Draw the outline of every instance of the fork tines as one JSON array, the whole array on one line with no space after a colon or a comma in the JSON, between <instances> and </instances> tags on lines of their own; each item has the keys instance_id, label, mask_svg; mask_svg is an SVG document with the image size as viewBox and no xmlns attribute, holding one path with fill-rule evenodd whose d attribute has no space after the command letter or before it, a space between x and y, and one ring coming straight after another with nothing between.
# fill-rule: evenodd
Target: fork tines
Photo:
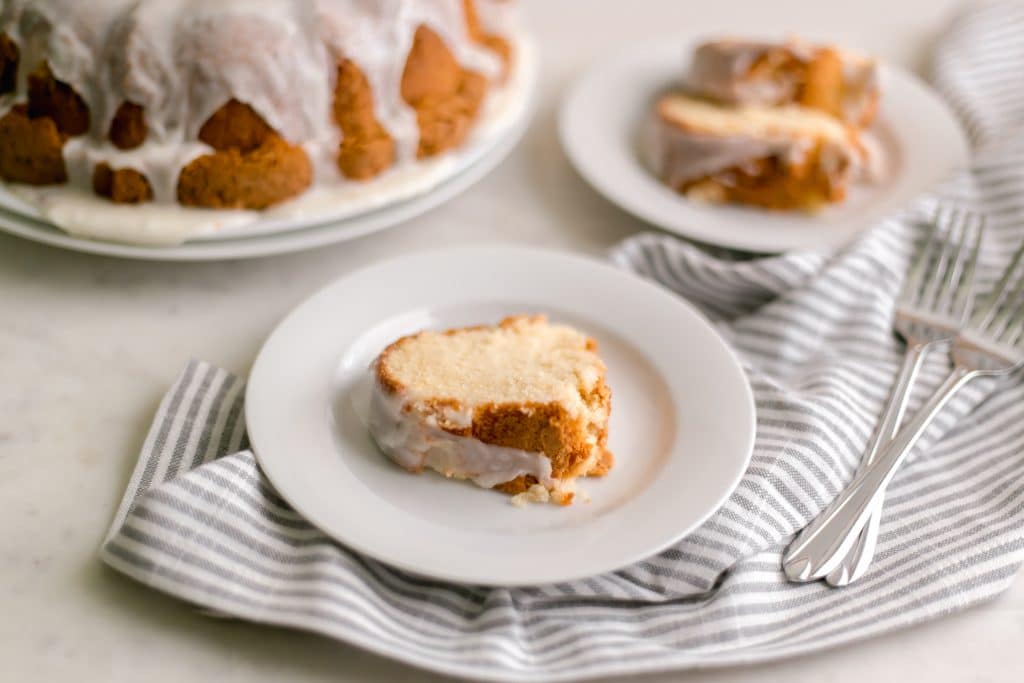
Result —
<instances>
[{"instance_id":1,"label":"fork tines","mask_svg":"<svg viewBox=\"0 0 1024 683\"><path fill-rule=\"evenodd\" d=\"M939 206L936 211L926 242L909 273L900 296L901 304L949 317L958 322L963 322L969 312L969 307L973 299L973 278L985 225L984 215L955 208Z\"/></svg>"},{"instance_id":2,"label":"fork tines","mask_svg":"<svg viewBox=\"0 0 1024 683\"><path fill-rule=\"evenodd\" d=\"M1024 244L1022 244L1011 259L1003 274L989 295L985 297L971 318L968 327L999 343L1011 346L1024 342L1024 272L1024 268L1019 268L1024 256Z\"/></svg>"}]
</instances>

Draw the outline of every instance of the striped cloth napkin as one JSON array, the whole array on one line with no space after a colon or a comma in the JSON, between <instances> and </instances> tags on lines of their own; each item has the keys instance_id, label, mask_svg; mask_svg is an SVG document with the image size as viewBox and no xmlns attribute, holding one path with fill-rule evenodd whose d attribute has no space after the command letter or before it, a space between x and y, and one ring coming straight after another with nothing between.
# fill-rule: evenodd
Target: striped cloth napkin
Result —
<instances>
[{"instance_id":1,"label":"striped cloth napkin","mask_svg":"<svg viewBox=\"0 0 1024 683\"><path fill-rule=\"evenodd\" d=\"M275 494L246 445L242 381L211 365L192 361L163 400L101 554L107 564L142 582L219 614L313 631L428 669L482 680L569 680L595 676L767 660L846 643L932 619L991 598L1007 588L1024 559L1024 385L972 384L941 416L890 487L875 564L863 580L843 590L787 583L779 569L781 551L792 534L813 518L853 475L903 351L890 330L894 297L920 232L914 221L930 208L928 202L878 226L851 247L832 255L798 253L750 260L707 251L660 234L640 234L614 249L614 261L658 281L702 307L742 356L757 397L758 431L752 463L732 497L709 521L673 548L626 569L583 581L521 589L449 585L407 575L341 547L309 525ZM974 167L937 195L991 215L979 277L991 280L1024 234L1024 101L1014 79L1024 72L1024 5L999 3L968 10L941 42L934 81L967 123L976 150ZM915 401L937 384L946 368L935 356L924 372Z\"/></svg>"}]
</instances>

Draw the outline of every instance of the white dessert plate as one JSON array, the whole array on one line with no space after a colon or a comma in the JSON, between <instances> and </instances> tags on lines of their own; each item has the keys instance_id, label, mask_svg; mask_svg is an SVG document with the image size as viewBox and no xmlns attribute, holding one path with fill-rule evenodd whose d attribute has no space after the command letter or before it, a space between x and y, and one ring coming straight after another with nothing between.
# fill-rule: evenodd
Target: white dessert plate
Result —
<instances>
[{"instance_id":1,"label":"white dessert plate","mask_svg":"<svg viewBox=\"0 0 1024 683\"><path fill-rule=\"evenodd\" d=\"M390 227L419 215L451 199L485 176L511 152L527 128L535 105L537 67L535 47L526 39L519 42L522 56L514 88L520 95L493 120L487 122L461 149L442 159L430 175L417 178L404 186L394 183L391 191L375 195L354 215L350 215L351 207L332 211L330 206L319 206L317 210L297 217L269 217L240 227L228 227L217 233L199 236L179 245L145 245L86 238L67 233L43 218L37 209L0 183L0 229L25 238L73 250L128 258L193 261L258 257L306 249L355 238ZM129 210L133 207L112 207Z\"/></svg>"},{"instance_id":2,"label":"white dessert plate","mask_svg":"<svg viewBox=\"0 0 1024 683\"><path fill-rule=\"evenodd\" d=\"M915 199L968 162L967 141L952 112L932 90L913 74L891 65L882 64L880 111L873 132L886 157L886 177L877 184L853 186L845 202L815 213L777 212L745 207L714 205L688 200L664 185L643 163L638 150L639 133L657 94L682 80L695 41L680 38L643 44L593 66L577 81L562 105L559 124L562 144L572 164L587 182L617 206L656 226L702 242L757 252L777 252L791 250L825 250L845 245L861 231Z\"/></svg>"},{"instance_id":3,"label":"white dessert plate","mask_svg":"<svg viewBox=\"0 0 1024 683\"><path fill-rule=\"evenodd\" d=\"M728 497L749 463L755 432L755 412L751 389L739 362L713 328L690 304L645 280L600 261L559 252L506 246L457 248L423 252L372 265L336 281L300 305L273 331L254 364L245 398L248 432L260 466L278 491L303 516L341 544L398 568L430 578L485 585L533 585L575 579L617 569L665 549L707 519ZM516 508L507 495L429 472L411 475L377 450L366 428L372 359L395 338L419 330L497 322L504 316L522 312L547 314L552 320L573 325L597 338L613 394L609 441L617 462L606 478L581 480L580 487L590 499L563 508L549 503Z\"/></svg>"}]
</instances>

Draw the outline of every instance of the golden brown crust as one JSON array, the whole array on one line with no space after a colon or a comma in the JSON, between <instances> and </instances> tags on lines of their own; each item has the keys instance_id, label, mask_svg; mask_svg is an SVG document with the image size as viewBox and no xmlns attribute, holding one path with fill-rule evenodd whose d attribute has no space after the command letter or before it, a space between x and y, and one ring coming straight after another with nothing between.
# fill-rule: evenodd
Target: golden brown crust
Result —
<instances>
[{"instance_id":1,"label":"golden brown crust","mask_svg":"<svg viewBox=\"0 0 1024 683\"><path fill-rule=\"evenodd\" d=\"M709 200L748 204L770 209L784 210L793 209L813 209L829 203L841 201L845 197L846 185L835 181L819 162L821 151L820 145L806 155L804 162L799 164L787 163L777 157L767 157L751 161L706 177L687 182L677 189ZM840 172L833 177L842 179L846 173Z\"/></svg>"},{"instance_id":2,"label":"golden brown crust","mask_svg":"<svg viewBox=\"0 0 1024 683\"><path fill-rule=\"evenodd\" d=\"M136 170L129 168L113 170L107 163L100 163L93 169L92 184L94 192L117 203L130 204L140 203L152 200L153 196L151 187L146 177Z\"/></svg>"},{"instance_id":3,"label":"golden brown crust","mask_svg":"<svg viewBox=\"0 0 1024 683\"><path fill-rule=\"evenodd\" d=\"M834 48L825 48L820 50L806 66L803 83L799 94L798 103L804 106L822 111L840 119L843 118L844 82L842 57Z\"/></svg>"},{"instance_id":4,"label":"golden brown crust","mask_svg":"<svg viewBox=\"0 0 1024 683\"><path fill-rule=\"evenodd\" d=\"M182 169L178 179L177 196L180 203L187 206L224 209L263 209L300 194L312 184L313 171L309 158L303 149L284 140L248 104L232 99L212 114L200 130L198 138L218 151L196 158Z\"/></svg>"},{"instance_id":5,"label":"golden brown crust","mask_svg":"<svg viewBox=\"0 0 1024 683\"><path fill-rule=\"evenodd\" d=\"M867 95L867 101L863 108L859 119L850 123L861 128L867 128L872 124L877 116L879 101L879 92L876 89Z\"/></svg>"},{"instance_id":6,"label":"golden brown crust","mask_svg":"<svg viewBox=\"0 0 1024 683\"><path fill-rule=\"evenodd\" d=\"M401 94L404 100L414 106L421 102L444 99L457 91L461 75L462 69L443 40L437 33L425 26L421 26L416 30L403 73L401 85Z\"/></svg>"},{"instance_id":7,"label":"golden brown crust","mask_svg":"<svg viewBox=\"0 0 1024 683\"><path fill-rule=\"evenodd\" d=\"M613 467L614 457L607 447L607 420L600 424L588 423L584 418L571 415L560 403L493 403L476 406L470 427L446 424L443 418L446 409L464 411L464 406L455 399L446 397L427 401L423 404L438 420L438 426L451 434L474 438L487 444L544 454L551 460L553 479L568 480L581 476L603 476ZM376 379L386 392L396 395L404 392L406 387L389 371L387 357L397 349L420 336L423 332L401 337L383 350L375 364ZM589 393L581 396L591 409L600 414L609 414L611 402L611 391L602 377ZM538 480L527 475L493 487L503 492L512 494L523 493ZM525 321L533 322L546 320L544 316L508 316L497 325L503 328L513 327ZM471 330L490 329L487 324L447 330L442 334L455 335ZM597 342L588 337L585 343L588 350L597 352ZM595 441L599 450L596 460L592 457ZM564 504L571 502L571 494L563 500Z\"/></svg>"},{"instance_id":8,"label":"golden brown crust","mask_svg":"<svg viewBox=\"0 0 1024 683\"><path fill-rule=\"evenodd\" d=\"M691 133L697 135L705 135L706 131L702 129L697 125L684 118L681 118L674 113L675 111L670 97L663 97L656 102L654 109L655 113L659 121L663 124L687 133Z\"/></svg>"},{"instance_id":9,"label":"golden brown crust","mask_svg":"<svg viewBox=\"0 0 1024 683\"><path fill-rule=\"evenodd\" d=\"M613 468L615 460L612 452L604 448L599 459L587 473L587 476L599 477L604 476ZM606 433L605 438L606 441Z\"/></svg>"},{"instance_id":10,"label":"golden brown crust","mask_svg":"<svg viewBox=\"0 0 1024 683\"><path fill-rule=\"evenodd\" d=\"M62 152L64 139L53 120L47 117L29 118L26 105L17 105L0 119L0 177L7 181L38 185L45 185L65 182L67 178Z\"/></svg>"},{"instance_id":11,"label":"golden brown crust","mask_svg":"<svg viewBox=\"0 0 1024 683\"><path fill-rule=\"evenodd\" d=\"M17 81L17 75L20 53L18 46L12 39L4 33L0 32L0 95L12 92L16 89Z\"/></svg>"},{"instance_id":12,"label":"golden brown crust","mask_svg":"<svg viewBox=\"0 0 1024 683\"><path fill-rule=\"evenodd\" d=\"M491 404L478 407L475 411L472 424L471 436L484 443L538 453L544 453L551 461L553 479L570 479L587 474L592 447L587 442L587 425L579 418L571 416L559 403L542 404L526 403L522 404Z\"/></svg>"},{"instance_id":13,"label":"golden brown crust","mask_svg":"<svg viewBox=\"0 0 1024 683\"><path fill-rule=\"evenodd\" d=\"M487 90L487 80L481 75L460 66L441 37L425 26L420 26L416 32L403 74L401 89L402 97L416 112L420 135L417 153L418 158L430 157L459 145L469 133Z\"/></svg>"},{"instance_id":14,"label":"golden brown crust","mask_svg":"<svg viewBox=\"0 0 1024 683\"><path fill-rule=\"evenodd\" d=\"M343 134L337 159L339 169L345 177L358 180L370 179L393 165L395 158L394 141L375 117L372 89L365 76L355 63L346 59L339 63L333 105L334 117Z\"/></svg>"},{"instance_id":15,"label":"golden brown crust","mask_svg":"<svg viewBox=\"0 0 1024 683\"><path fill-rule=\"evenodd\" d=\"M67 138L85 133L89 127L89 111L82 97L67 84L56 79L45 62L28 75L28 101L26 105L16 105L0 122L0 178L10 181L38 185L63 183L68 179L63 158L63 145ZM6 35L0 35L0 94L15 89L19 54L18 46Z\"/></svg>"},{"instance_id":16,"label":"golden brown crust","mask_svg":"<svg viewBox=\"0 0 1024 683\"><path fill-rule=\"evenodd\" d=\"M502 61L503 65L502 79L506 77L513 58L513 49L511 43L503 37L496 34L490 34L485 31L479 18L474 0L463 0L464 10L466 18L467 28L470 38L479 44L483 45L498 55Z\"/></svg>"},{"instance_id":17,"label":"golden brown crust","mask_svg":"<svg viewBox=\"0 0 1024 683\"><path fill-rule=\"evenodd\" d=\"M497 325L499 328L508 329L514 328L523 323L543 323L547 322L547 316L540 314L518 314L503 318ZM446 331L446 334L453 334L465 329L484 329L488 327L487 325L478 325L469 327ZM594 340L588 339L588 343Z\"/></svg>"},{"instance_id":18,"label":"golden brown crust","mask_svg":"<svg viewBox=\"0 0 1024 683\"><path fill-rule=\"evenodd\" d=\"M233 149L244 152L256 149L277 134L251 106L236 99L231 99L217 110L205 121L198 134L199 140L219 151Z\"/></svg>"},{"instance_id":19,"label":"golden brown crust","mask_svg":"<svg viewBox=\"0 0 1024 683\"><path fill-rule=\"evenodd\" d=\"M417 108L417 116L420 129L420 138L417 154L421 159L437 155L462 144L471 130L487 91L487 81L482 75L466 70L458 88L451 98Z\"/></svg>"},{"instance_id":20,"label":"golden brown crust","mask_svg":"<svg viewBox=\"0 0 1024 683\"><path fill-rule=\"evenodd\" d=\"M47 64L43 64L28 76L28 115L32 118L48 117L53 120L61 134L65 136L75 136L83 134L88 131L90 118L89 110L81 96L69 85L56 79L51 73Z\"/></svg>"},{"instance_id":21,"label":"golden brown crust","mask_svg":"<svg viewBox=\"0 0 1024 683\"><path fill-rule=\"evenodd\" d=\"M797 57L790 48L784 45L779 45L768 49L750 64L745 75L751 79L779 80L790 82L802 82L806 65Z\"/></svg>"},{"instance_id":22,"label":"golden brown crust","mask_svg":"<svg viewBox=\"0 0 1024 683\"><path fill-rule=\"evenodd\" d=\"M338 161L338 168L346 178L353 180L368 180L375 177L392 166L395 158L394 143L392 138L386 134L378 136L352 136L344 138L339 146Z\"/></svg>"},{"instance_id":23,"label":"golden brown crust","mask_svg":"<svg viewBox=\"0 0 1024 683\"><path fill-rule=\"evenodd\" d=\"M531 475L522 475L511 480L494 486L493 489L512 495L524 493L532 486L538 483L537 479Z\"/></svg>"},{"instance_id":24,"label":"golden brown crust","mask_svg":"<svg viewBox=\"0 0 1024 683\"><path fill-rule=\"evenodd\" d=\"M147 128L145 120L143 106L125 100L118 108L111 122L108 137L113 144L120 149L133 149L139 147L145 142L147 134Z\"/></svg>"},{"instance_id":25,"label":"golden brown crust","mask_svg":"<svg viewBox=\"0 0 1024 683\"><path fill-rule=\"evenodd\" d=\"M849 94L844 76L843 58L839 50L831 47L824 47L816 51L813 58L807 61L800 59L788 47L780 46L768 51L752 63L747 72L748 76L755 78L778 79L797 83L795 103L822 111L840 119L847 118L842 104ZM867 102L858 119L846 121L851 125L863 128L871 125L877 113L878 91L871 91L866 95Z\"/></svg>"},{"instance_id":26,"label":"golden brown crust","mask_svg":"<svg viewBox=\"0 0 1024 683\"><path fill-rule=\"evenodd\" d=\"M182 205L212 208L229 208L262 209L295 196L308 188L312 181L312 166L302 147L291 145L275 135L255 149L245 152L233 148L201 156L189 163L180 173L177 186L177 198Z\"/></svg>"}]
</instances>

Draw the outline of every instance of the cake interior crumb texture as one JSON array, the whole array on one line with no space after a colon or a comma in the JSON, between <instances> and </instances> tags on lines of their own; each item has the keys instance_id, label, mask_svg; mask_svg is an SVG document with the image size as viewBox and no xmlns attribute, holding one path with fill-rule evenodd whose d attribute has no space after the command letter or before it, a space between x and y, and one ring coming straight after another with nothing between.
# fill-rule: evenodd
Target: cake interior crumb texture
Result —
<instances>
[{"instance_id":1,"label":"cake interior crumb texture","mask_svg":"<svg viewBox=\"0 0 1024 683\"><path fill-rule=\"evenodd\" d=\"M607 426L612 395L605 381L606 367L597 354L597 342L569 326L549 323L545 317L520 315L505 319L497 326L478 326L438 332L425 331L399 339L384 350L375 364L377 380L383 391L401 403L403 413L429 427L484 444L540 454L550 460L550 481L539 482L535 475L521 475L494 487L516 495L542 482L558 503L572 502L571 481L581 475L604 475L613 464L607 448Z\"/></svg>"},{"instance_id":2,"label":"cake interior crumb texture","mask_svg":"<svg viewBox=\"0 0 1024 683\"><path fill-rule=\"evenodd\" d=\"M588 408L580 391L596 385L603 370L597 362L593 343L572 328L525 319L516 319L498 328L483 327L444 332L424 332L396 345L387 353L388 370L412 392L427 391L431 395L452 398L468 406L496 403L536 403L557 402L572 414L579 414Z\"/></svg>"},{"instance_id":3,"label":"cake interior crumb texture","mask_svg":"<svg viewBox=\"0 0 1024 683\"><path fill-rule=\"evenodd\" d=\"M851 137L847 127L831 116L816 110L796 105L776 107L757 105L730 107L678 94L668 96L659 103L659 112L666 120L682 126L688 126L707 135L766 137L775 136L796 136L808 138L819 137L842 143L847 142Z\"/></svg>"}]
</instances>

